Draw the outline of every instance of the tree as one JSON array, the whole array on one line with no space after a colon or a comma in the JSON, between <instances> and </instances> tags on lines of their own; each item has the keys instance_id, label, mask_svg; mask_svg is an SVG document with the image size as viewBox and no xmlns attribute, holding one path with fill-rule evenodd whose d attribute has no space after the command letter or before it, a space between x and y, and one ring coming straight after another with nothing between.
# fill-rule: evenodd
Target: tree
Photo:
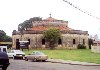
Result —
<instances>
[{"instance_id":1,"label":"tree","mask_svg":"<svg viewBox=\"0 0 100 70\"><path fill-rule=\"evenodd\" d=\"M4 38L5 42L12 42L12 38L11 37L6 35Z\"/></svg>"},{"instance_id":2,"label":"tree","mask_svg":"<svg viewBox=\"0 0 100 70\"><path fill-rule=\"evenodd\" d=\"M50 49L54 49L56 46L55 45L61 36L61 33L59 29L53 28L49 28L48 30L44 31L43 35L46 41L48 42Z\"/></svg>"},{"instance_id":3,"label":"tree","mask_svg":"<svg viewBox=\"0 0 100 70\"><path fill-rule=\"evenodd\" d=\"M4 37L6 36L6 33L2 30L0 30L0 41L4 41Z\"/></svg>"},{"instance_id":4,"label":"tree","mask_svg":"<svg viewBox=\"0 0 100 70\"><path fill-rule=\"evenodd\" d=\"M88 41L89 49L91 49L91 45L93 45L93 39L89 38Z\"/></svg>"},{"instance_id":5,"label":"tree","mask_svg":"<svg viewBox=\"0 0 100 70\"><path fill-rule=\"evenodd\" d=\"M25 20L24 22L19 24L18 27L18 31L22 31L21 32L24 30L27 30L27 28L32 28L33 24L32 26L32 22L37 21L41 21L43 19L39 17L34 17L32 18L28 19L30 20Z\"/></svg>"},{"instance_id":6,"label":"tree","mask_svg":"<svg viewBox=\"0 0 100 70\"><path fill-rule=\"evenodd\" d=\"M2 30L0 30L0 42L11 42L12 40L12 38L11 37L6 35L6 33Z\"/></svg>"},{"instance_id":7,"label":"tree","mask_svg":"<svg viewBox=\"0 0 100 70\"><path fill-rule=\"evenodd\" d=\"M19 31L26 30L28 29L26 28L31 28L32 26L32 22L29 22L29 20L27 20L22 23L18 25L18 29Z\"/></svg>"}]
</instances>

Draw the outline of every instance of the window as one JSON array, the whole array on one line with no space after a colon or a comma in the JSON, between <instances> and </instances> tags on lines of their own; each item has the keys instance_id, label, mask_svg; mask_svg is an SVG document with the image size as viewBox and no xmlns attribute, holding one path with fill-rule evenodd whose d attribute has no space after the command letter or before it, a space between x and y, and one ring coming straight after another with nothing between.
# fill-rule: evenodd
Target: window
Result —
<instances>
[{"instance_id":1,"label":"window","mask_svg":"<svg viewBox=\"0 0 100 70\"><path fill-rule=\"evenodd\" d=\"M58 44L62 44L62 40L60 38L58 41Z\"/></svg>"},{"instance_id":2,"label":"window","mask_svg":"<svg viewBox=\"0 0 100 70\"><path fill-rule=\"evenodd\" d=\"M76 42L74 38L73 40L73 44L76 44Z\"/></svg>"},{"instance_id":3,"label":"window","mask_svg":"<svg viewBox=\"0 0 100 70\"><path fill-rule=\"evenodd\" d=\"M83 44L85 44L85 39L83 39Z\"/></svg>"},{"instance_id":4,"label":"window","mask_svg":"<svg viewBox=\"0 0 100 70\"><path fill-rule=\"evenodd\" d=\"M45 45L45 39L42 39L42 45Z\"/></svg>"}]
</instances>

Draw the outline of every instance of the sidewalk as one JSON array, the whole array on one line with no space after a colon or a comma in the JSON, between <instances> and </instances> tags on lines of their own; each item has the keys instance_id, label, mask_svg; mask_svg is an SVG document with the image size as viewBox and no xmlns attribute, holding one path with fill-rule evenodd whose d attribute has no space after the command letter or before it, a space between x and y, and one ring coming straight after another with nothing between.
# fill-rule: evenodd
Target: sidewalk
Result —
<instances>
[{"instance_id":1,"label":"sidewalk","mask_svg":"<svg viewBox=\"0 0 100 70\"><path fill-rule=\"evenodd\" d=\"M92 63L85 62L75 61L68 60L56 59L48 59L47 61L54 63L56 63L67 64L76 65L89 66L100 66L100 64Z\"/></svg>"}]
</instances>

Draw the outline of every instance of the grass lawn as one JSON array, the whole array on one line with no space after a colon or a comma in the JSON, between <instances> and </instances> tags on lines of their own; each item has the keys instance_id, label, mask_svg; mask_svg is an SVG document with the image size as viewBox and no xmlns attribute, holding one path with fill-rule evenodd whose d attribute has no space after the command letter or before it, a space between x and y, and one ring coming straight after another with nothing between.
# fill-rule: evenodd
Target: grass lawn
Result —
<instances>
[{"instance_id":1,"label":"grass lawn","mask_svg":"<svg viewBox=\"0 0 100 70\"><path fill-rule=\"evenodd\" d=\"M78 49L77 50L34 50L36 51L41 51L48 55L50 57L48 58L61 59L68 60L81 61L88 62L99 63L100 65L100 54L96 53L92 53L91 50L81 49L83 50ZM29 50L31 51L24 50L25 53L28 54L32 52L33 51L35 51L33 50Z\"/></svg>"}]
</instances>

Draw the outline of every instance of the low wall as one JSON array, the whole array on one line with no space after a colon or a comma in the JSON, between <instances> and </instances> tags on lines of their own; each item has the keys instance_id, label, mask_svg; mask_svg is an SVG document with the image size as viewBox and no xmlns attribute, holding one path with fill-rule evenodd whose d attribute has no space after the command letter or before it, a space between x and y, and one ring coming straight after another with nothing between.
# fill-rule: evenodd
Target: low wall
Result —
<instances>
[{"instance_id":1,"label":"low wall","mask_svg":"<svg viewBox=\"0 0 100 70\"><path fill-rule=\"evenodd\" d=\"M100 45L98 46L91 46L91 52L98 53L100 53Z\"/></svg>"}]
</instances>

